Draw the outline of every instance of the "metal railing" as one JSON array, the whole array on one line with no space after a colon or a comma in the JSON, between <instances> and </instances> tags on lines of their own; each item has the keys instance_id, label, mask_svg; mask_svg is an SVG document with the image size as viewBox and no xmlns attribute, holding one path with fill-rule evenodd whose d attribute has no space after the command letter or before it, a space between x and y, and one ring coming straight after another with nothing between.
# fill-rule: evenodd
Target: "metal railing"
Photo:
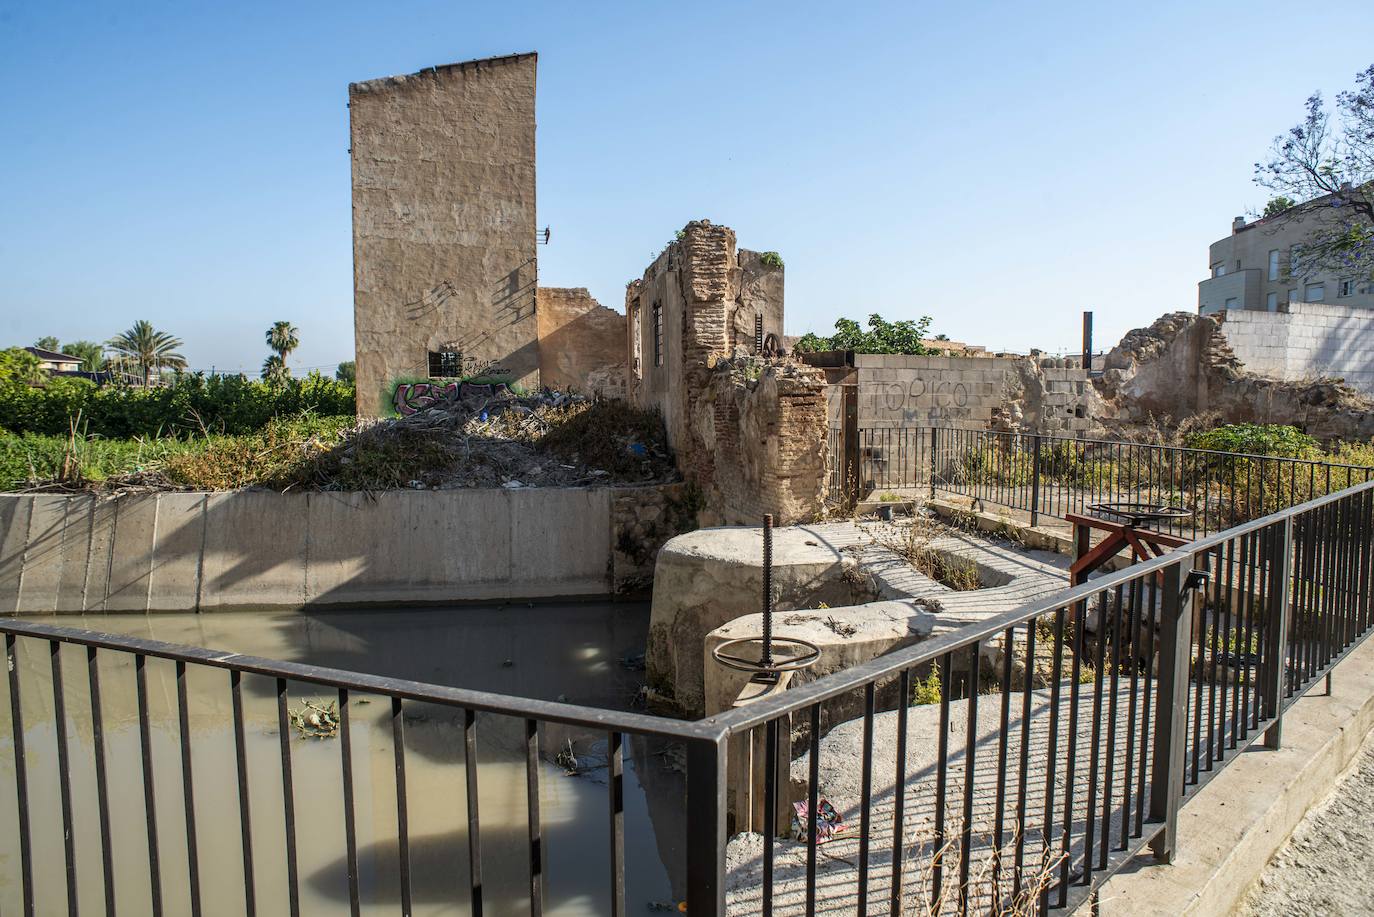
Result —
<instances>
[{"instance_id":1,"label":"metal railing","mask_svg":"<svg viewBox=\"0 0 1374 917\"><path fill-rule=\"evenodd\" d=\"M1082 514L1093 503L1122 500L1178 505L1194 510L1192 520L1160 527L1169 533L1194 539L1374 478L1374 467L1322 461L1128 442L1034 434L927 427L859 429L856 444L859 488L866 493L919 489L951 492L1030 513L1033 526L1041 515L1062 518L1069 513ZM831 443L844 448L838 436Z\"/></svg>"},{"instance_id":2,"label":"metal railing","mask_svg":"<svg viewBox=\"0 0 1374 917\"><path fill-rule=\"evenodd\" d=\"M1027 607L1014 609L715 718L731 735L762 732L765 838L777 836L776 800L788 791L771 764L790 759L792 735L804 735L805 756L791 774L806 770L804 866L779 866L778 841L764 841L759 888L733 895L729 913L862 913L883 905L893 913L1039 911L1075 908L1146 844L1165 862L1176 853L1178 806L1256 739L1277 748L1281 712L1374 629L1370 576L1374 555L1374 484L1365 484L1266 516ZM858 832L853 869L838 869L830 856L821 882L817 850L822 774L858 768L857 798L831 801ZM821 736L832 723L856 716L861 725L834 741ZM888 773L876 768L879 748L895 749ZM934 750L926 764L909 759L914 752Z\"/></svg>"},{"instance_id":3,"label":"metal railing","mask_svg":"<svg viewBox=\"0 0 1374 917\"><path fill-rule=\"evenodd\" d=\"M394 759L397 908L412 912L406 710L432 704L461 711L463 750L451 784L466 791L465 861L446 867L466 873L471 912L485 906L479 722L510 717L520 726L526 789L522 831L527 888L514 906L543 913L546 852L541 823L541 732L552 723L604 734L608 755L604 816L610 825L604 863L606 913L625 914L624 738L662 737L686 746L684 823L685 897L691 915L866 912L868 907L981 913L1017 903L1032 911L1073 908L1146 844L1165 861L1175 854L1178 806L1258 737L1276 747L1282 710L1370 633L1374 484L1364 484L1254 520L1032 605L1013 609L715 717L689 722L458 689L3 618L17 820L1 830L17 849L22 913L34 914L36 882L31 829L42 820L62 820L64 901L75 914L79 880L99 883L107 913L114 913L117 883L148 882L153 914L166 911L162 852L169 842L184 847L191 912L199 913L203 869L243 871L246 912L300 913L297 825L298 806L337 807L343 831L327 837L347 862L348 910L360 912L351 695L386 699ZM301 686L336 694L341 728L331 754L342 792L304 795L294 773L289 702ZM206 786L193 769L187 679L192 670L222 671L234 746L234 788ZM270 824L254 818L246 760L259 737L244 734L243 687L246 677L268 679L275 708L281 815ZM148 873L115 873L109 776L115 772L139 771ZM737 851L735 868L758 877L726 886L727 829L740 812L732 768L747 767L762 796L763 842ZM153 666L175 666L176 757L155 757L146 673ZM93 755L99 857L74 842L73 756ZM283 837L287 878L283 900L269 900L255 883L254 853L264 832ZM53 811L30 784L26 741L55 735L58 792ZM848 826L857 855L819 859L821 799L828 798ZM200 863L197 842L226 829L238 831L242 863ZM212 826L196 820L197 798L236 791L238 824ZM171 779L185 820L181 838L159 834L158 805ZM120 759L105 726L112 716L138 726L137 756ZM113 672L133 679L133 710L115 710L108 689ZM729 752L734 740L760 741L763 766ZM780 840L791 802L802 803L794 840ZM74 747L68 734L79 714L92 740ZM791 799L788 768L805 783L805 799ZM25 698L35 691L41 718L25 720ZM84 656L84 676L70 670L76 653ZM62 889L45 888L44 901L61 901ZM793 761L794 735L806 754Z\"/></svg>"}]
</instances>

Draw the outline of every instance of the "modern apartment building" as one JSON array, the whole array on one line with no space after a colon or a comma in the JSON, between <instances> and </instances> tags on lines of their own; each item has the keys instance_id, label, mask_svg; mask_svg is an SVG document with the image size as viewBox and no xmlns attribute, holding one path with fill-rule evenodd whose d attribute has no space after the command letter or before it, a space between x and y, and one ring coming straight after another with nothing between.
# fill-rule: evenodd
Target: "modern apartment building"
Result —
<instances>
[{"instance_id":1,"label":"modern apartment building","mask_svg":"<svg viewBox=\"0 0 1374 917\"><path fill-rule=\"evenodd\" d=\"M1283 312L1287 303L1325 303L1330 305L1374 309L1374 281L1367 276L1345 276L1323 271L1304 273L1293 251L1331 211L1331 195L1305 203L1280 216L1248 222L1242 217L1235 217L1231 235L1212 244L1209 249L1210 276L1199 284L1199 313L1204 314L1230 309Z\"/></svg>"}]
</instances>

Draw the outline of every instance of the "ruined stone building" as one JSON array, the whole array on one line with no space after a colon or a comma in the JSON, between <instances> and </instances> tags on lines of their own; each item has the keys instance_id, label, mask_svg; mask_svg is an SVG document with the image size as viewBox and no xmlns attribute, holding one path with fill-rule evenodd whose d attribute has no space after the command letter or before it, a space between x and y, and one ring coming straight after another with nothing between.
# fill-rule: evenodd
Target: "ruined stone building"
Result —
<instances>
[{"instance_id":1,"label":"ruined stone building","mask_svg":"<svg viewBox=\"0 0 1374 917\"><path fill-rule=\"evenodd\" d=\"M370 80L349 86L352 174L357 402L359 416L385 414L406 384L420 380L498 380L533 389L542 383L585 388L590 373L600 372L613 383L624 360L624 319L578 290L538 290L537 243L547 237L537 230L535 170L535 96L537 55L530 53L431 67L414 74Z\"/></svg>"},{"instance_id":2,"label":"ruined stone building","mask_svg":"<svg viewBox=\"0 0 1374 917\"><path fill-rule=\"evenodd\" d=\"M691 222L626 292L628 395L637 405L660 409L683 476L703 490L705 522L756 523L763 512L772 512L784 523L812 516L826 490L826 409L824 376L818 371L786 358L775 358L782 339L784 271L780 260L736 247L734 231L705 221Z\"/></svg>"}]
</instances>

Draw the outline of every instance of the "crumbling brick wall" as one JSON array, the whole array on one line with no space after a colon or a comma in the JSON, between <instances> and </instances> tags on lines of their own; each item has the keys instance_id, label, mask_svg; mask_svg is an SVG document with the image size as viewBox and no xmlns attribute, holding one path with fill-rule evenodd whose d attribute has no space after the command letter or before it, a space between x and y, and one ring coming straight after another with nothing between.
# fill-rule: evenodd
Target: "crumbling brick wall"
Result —
<instances>
[{"instance_id":1,"label":"crumbling brick wall","mask_svg":"<svg viewBox=\"0 0 1374 917\"><path fill-rule=\"evenodd\" d=\"M683 477L702 492L702 522L755 522L762 512L773 512L781 524L815 516L822 506L826 473L824 380L819 372L782 357L768 359L753 353L758 338L781 341L783 329L783 268L753 252L738 249L732 229L694 220L626 290L628 397L638 405L660 409Z\"/></svg>"},{"instance_id":2,"label":"crumbling brick wall","mask_svg":"<svg viewBox=\"0 0 1374 917\"><path fill-rule=\"evenodd\" d=\"M697 478L705 484L707 523L757 524L764 513L773 513L780 525L809 519L817 515L828 481L827 419L824 375L816 369L786 359L762 360L750 356L716 363L708 387L693 416L693 434L705 449L693 456Z\"/></svg>"}]
</instances>

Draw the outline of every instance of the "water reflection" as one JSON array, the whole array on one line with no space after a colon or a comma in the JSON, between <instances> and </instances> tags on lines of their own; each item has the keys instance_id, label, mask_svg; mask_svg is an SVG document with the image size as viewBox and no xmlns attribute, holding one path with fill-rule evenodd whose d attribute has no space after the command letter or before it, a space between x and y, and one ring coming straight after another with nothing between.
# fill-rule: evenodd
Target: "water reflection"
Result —
<instances>
[{"instance_id":1,"label":"water reflection","mask_svg":"<svg viewBox=\"0 0 1374 917\"><path fill-rule=\"evenodd\" d=\"M64 617L60 623L281 659L492 691L625 709L637 691L643 674L620 664L643 651L648 612L644 605L577 604L348 612ZM430 915L470 913L463 712L435 705L405 705L406 794L414 914ZM609 800L603 763L607 737L550 725L541 729L540 812L544 838L546 911L556 914L609 913ZM191 667L187 674L197 848L204 913L244 913L245 887L228 673ZM528 913L527 801L523 722L482 713L477 717L482 867L486 914ZM625 745L626 900L632 912L679 899L684 866L680 848L683 783L672 750L634 739ZM397 913L400 901L396 774L389 699L351 695L350 706L360 896L363 913ZM107 751L116 899L121 913L150 912L149 861L133 659L102 651L98 660ZM291 740L301 913L349 912L339 739ZM67 911L50 659L47 644L21 639L19 657L37 913ZM285 913L288 881L274 681L245 674L243 688L254 884L259 914ZM149 659L147 669L156 795L156 826L164 913L188 913L191 907L174 664ZM101 857L85 650L66 646L61 651L67 714L79 902L83 910L102 910ZM0 679L0 824L15 826L17 813L8 684ZM18 832L0 831L0 914L20 907ZM291 683L290 705L333 699L333 693ZM552 759L568 742L586 770L571 778Z\"/></svg>"}]
</instances>

